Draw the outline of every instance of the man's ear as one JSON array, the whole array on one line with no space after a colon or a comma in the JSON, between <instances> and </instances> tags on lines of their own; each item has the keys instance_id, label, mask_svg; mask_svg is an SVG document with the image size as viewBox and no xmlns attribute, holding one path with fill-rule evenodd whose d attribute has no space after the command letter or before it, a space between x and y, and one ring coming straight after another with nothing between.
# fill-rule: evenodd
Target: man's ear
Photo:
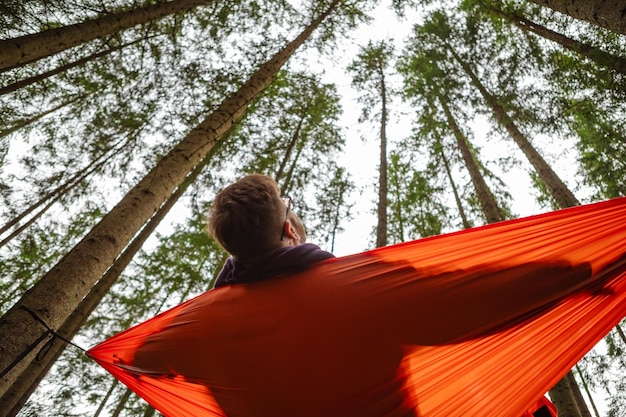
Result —
<instances>
[{"instance_id":1,"label":"man's ear","mask_svg":"<svg viewBox=\"0 0 626 417\"><path fill-rule=\"evenodd\" d=\"M296 241L296 246L300 241L300 237L297 232L295 228L289 219L284 223L284 236L288 239L292 239L295 243Z\"/></svg>"}]
</instances>

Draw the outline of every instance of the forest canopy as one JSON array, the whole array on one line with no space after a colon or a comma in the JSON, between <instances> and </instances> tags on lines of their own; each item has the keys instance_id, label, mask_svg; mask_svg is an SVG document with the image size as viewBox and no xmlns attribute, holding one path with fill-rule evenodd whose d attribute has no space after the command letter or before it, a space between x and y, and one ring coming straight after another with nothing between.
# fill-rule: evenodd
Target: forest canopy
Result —
<instances>
[{"instance_id":1,"label":"forest canopy","mask_svg":"<svg viewBox=\"0 0 626 417\"><path fill-rule=\"evenodd\" d=\"M623 2L490 0L297 1L281 0L114 0L13 0L0 3L0 333L0 415L155 415L155 411L84 356L81 349L51 335L49 329L85 348L209 289L228 255L204 231L208 209L216 192L244 174L258 172L275 177L283 193L291 196L311 242L341 255L528 215L626 195L626 6ZM565 397L551 396L563 416L626 416L624 334L619 325L571 371Z\"/></svg>"}]
</instances>

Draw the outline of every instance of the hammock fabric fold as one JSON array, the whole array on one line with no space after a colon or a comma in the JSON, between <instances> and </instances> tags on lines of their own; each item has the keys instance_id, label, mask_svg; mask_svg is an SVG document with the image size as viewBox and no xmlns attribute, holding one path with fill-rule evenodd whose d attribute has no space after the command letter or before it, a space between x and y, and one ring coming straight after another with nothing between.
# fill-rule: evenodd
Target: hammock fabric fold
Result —
<instances>
[{"instance_id":1,"label":"hammock fabric fold","mask_svg":"<svg viewBox=\"0 0 626 417\"><path fill-rule=\"evenodd\" d=\"M323 262L302 273L251 284L227 286L203 294L103 342L88 351L88 355L166 416L273 416L359 416L366 417L397 416L443 417L528 415L543 401L541 396L557 383L581 357L626 316L626 197L391 246Z\"/></svg>"}]
</instances>

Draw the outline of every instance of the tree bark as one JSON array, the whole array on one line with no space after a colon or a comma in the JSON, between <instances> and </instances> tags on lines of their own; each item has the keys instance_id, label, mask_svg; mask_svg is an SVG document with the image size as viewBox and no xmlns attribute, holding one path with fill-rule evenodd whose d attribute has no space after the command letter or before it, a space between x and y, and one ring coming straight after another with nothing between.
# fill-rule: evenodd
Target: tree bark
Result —
<instances>
[{"instance_id":1,"label":"tree bark","mask_svg":"<svg viewBox=\"0 0 626 417\"><path fill-rule=\"evenodd\" d=\"M154 4L130 10L104 15L98 18L71 25L50 29L37 33L0 41L0 72L27 64L70 48L98 38L113 34L140 24L150 22L172 14L189 10L199 5L206 4L215 0L173 0L168 2Z\"/></svg>"},{"instance_id":2,"label":"tree bark","mask_svg":"<svg viewBox=\"0 0 626 417\"><path fill-rule=\"evenodd\" d=\"M592 417L591 413L583 396L578 383L572 370L565 376L568 380L571 390L582 417ZM583 381L585 385L583 377L579 372L579 376Z\"/></svg>"},{"instance_id":3,"label":"tree bark","mask_svg":"<svg viewBox=\"0 0 626 417\"><path fill-rule=\"evenodd\" d=\"M163 205L158 210L101 278L58 330L57 334L66 340L71 340L85 323L90 315L113 285L152 233L186 190L195 180L209 161L211 154L209 154L192 172ZM62 339L56 338L51 341L46 354L40 359L33 360L6 393L0 397L0 416L15 417L19 411L65 349L67 345Z\"/></svg>"},{"instance_id":4,"label":"tree bark","mask_svg":"<svg viewBox=\"0 0 626 417\"><path fill-rule=\"evenodd\" d=\"M568 377L566 376L559 381L549 392L549 396L556 407L557 408L559 417L582 417L571 389Z\"/></svg>"},{"instance_id":5,"label":"tree bark","mask_svg":"<svg viewBox=\"0 0 626 417\"><path fill-rule=\"evenodd\" d=\"M576 206L580 204L576 198L550 166L533 146L508 115L504 108L480 81L467 63L460 58L452 48L448 46L448 49L470 78L473 84L479 91L493 112L495 119L504 127L534 168L537 173L546 186L551 195L561 208Z\"/></svg>"},{"instance_id":6,"label":"tree bark","mask_svg":"<svg viewBox=\"0 0 626 417\"><path fill-rule=\"evenodd\" d=\"M119 417L121 413L124 409L132 393L132 391L128 388L126 388L116 407L116 408L112 414L111 417Z\"/></svg>"},{"instance_id":7,"label":"tree bark","mask_svg":"<svg viewBox=\"0 0 626 417\"><path fill-rule=\"evenodd\" d=\"M523 134L519 130L502 106L480 81L467 63L460 58L448 44L448 49L470 78L473 84L479 91L492 110L496 119L503 125L530 162L554 199L561 208L572 207L580 204L573 194L551 168ZM582 417L569 382L567 375L550 390L550 396L557 407L560 417Z\"/></svg>"},{"instance_id":8,"label":"tree bark","mask_svg":"<svg viewBox=\"0 0 626 417\"><path fill-rule=\"evenodd\" d=\"M377 214L378 219L376 237L376 247L382 247L387 245L387 196L388 192L387 171L387 137L386 133L387 117L387 93L385 83L384 69L382 66L378 68L381 79L381 103L380 140L379 182Z\"/></svg>"},{"instance_id":9,"label":"tree bark","mask_svg":"<svg viewBox=\"0 0 626 417\"><path fill-rule=\"evenodd\" d=\"M452 176L449 163L447 158L442 150L440 153L448 179L450 182L454 197L456 205L460 215L464 229L470 229L471 225L468 220L463 207L461 201L455 182Z\"/></svg>"},{"instance_id":10,"label":"tree bark","mask_svg":"<svg viewBox=\"0 0 626 417\"><path fill-rule=\"evenodd\" d=\"M16 82L0 88L0 95L4 95L15 91L19 89L44 80L55 75L68 71L68 70L85 64L90 61L100 58L144 40L145 39L139 39L132 42L114 47L108 49L88 56L78 60L60 66L54 69Z\"/></svg>"},{"instance_id":11,"label":"tree bark","mask_svg":"<svg viewBox=\"0 0 626 417\"><path fill-rule=\"evenodd\" d=\"M576 19L583 20L621 34L626 35L626 1L622 0L529 0L539 5L550 8L554 10L570 16Z\"/></svg>"},{"instance_id":12,"label":"tree bark","mask_svg":"<svg viewBox=\"0 0 626 417\"><path fill-rule=\"evenodd\" d=\"M480 204L487 223L492 223L504 220L496 201L493 195L489 189L478 167L464 135L453 116L446 101L439 92L437 97L444 112L449 125L453 132L457 142L457 144L469 173Z\"/></svg>"},{"instance_id":13,"label":"tree bark","mask_svg":"<svg viewBox=\"0 0 626 417\"><path fill-rule=\"evenodd\" d=\"M73 98L63 102L45 111L27 119L21 121L15 125L10 128L0 131L0 138L3 138L16 131L32 124L46 116L66 106L71 104L76 101L85 97L85 95L80 95Z\"/></svg>"},{"instance_id":14,"label":"tree bark","mask_svg":"<svg viewBox=\"0 0 626 417\"><path fill-rule=\"evenodd\" d=\"M268 85L279 70L295 51L343 0L334 0L327 9L271 59L260 67L234 94L224 100L217 109L195 128L156 165L101 221L0 319L0 332L3 336L0 340L0 395L4 394L26 366L32 361L35 353L51 330L58 329L137 232L171 194L184 180L187 175L245 112L252 100Z\"/></svg>"},{"instance_id":15,"label":"tree bark","mask_svg":"<svg viewBox=\"0 0 626 417\"><path fill-rule=\"evenodd\" d=\"M280 164L277 172L275 176L275 180L277 184L284 174L284 170L296 144L300 137L300 132L301 132L305 117L303 113L303 115L301 115L295 130L288 144L283 157Z\"/></svg>"},{"instance_id":16,"label":"tree bark","mask_svg":"<svg viewBox=\"0 0 626 417\"><path fill-rule=\"evenodd\" d=\"M119 379L113 379L113 381L109 389L103 398L100 402L100 404L93 417L99 417L106 404L106 403L119 383Z\"/></svg>"},{"instance_id":17,"label":"tree bark","mask_svg":"<svg viewBox=\"0 0 626 417\"><path fill-rule=\"evenodd\" d=\"M493 6L489 8L497 14L524 31L533 33L544 38L557 43L567 49L583 56L594 62L599 66L613 70L622 74L626 74L626 59L622 57L614 55L592 45L578 41L562 34L551 30L524 17L513 13L507 13Z\"/></svg>"}]
</instances>

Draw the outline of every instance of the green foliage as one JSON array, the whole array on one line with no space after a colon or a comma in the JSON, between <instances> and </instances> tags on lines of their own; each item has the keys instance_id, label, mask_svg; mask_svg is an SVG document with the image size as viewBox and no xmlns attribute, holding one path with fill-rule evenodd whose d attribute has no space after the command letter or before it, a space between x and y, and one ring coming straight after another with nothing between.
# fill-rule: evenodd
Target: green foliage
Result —
<instances>
[{"instance_id":1,"label":"green foliage","mask_svg":"<svg viewBox=\"0 0 626 417\"><path fill-rule=\"evenodd\" d=\"M360 120L362 122L372 118L379 119L382 115L382 111L379 106L388 106L392 100L391 89L389 85L390 74L389 73L393 67L394 59L394 47L390 42L380 41L375 43L371 41L364 47L361 47L356 59L349 65L348 70L352 75L352 84L360 93L358 100L362 105L362 116Z\"/></svg>"},{"instance_id":2,"label":"green foliage","mask_svg":"<svg viewBox=\"0 0 626 417\"><path fill-rule=\"evenodd\" d=\"M411 158L403 157L400 153L394 152L389 155L389 243L397 243L424 237L441 234L447 225L448 209L442 202L442 196L445 187L434 185L432 180L433 174L427 170L417 171L410 161Z\"/></svg>"}]
</instances>

